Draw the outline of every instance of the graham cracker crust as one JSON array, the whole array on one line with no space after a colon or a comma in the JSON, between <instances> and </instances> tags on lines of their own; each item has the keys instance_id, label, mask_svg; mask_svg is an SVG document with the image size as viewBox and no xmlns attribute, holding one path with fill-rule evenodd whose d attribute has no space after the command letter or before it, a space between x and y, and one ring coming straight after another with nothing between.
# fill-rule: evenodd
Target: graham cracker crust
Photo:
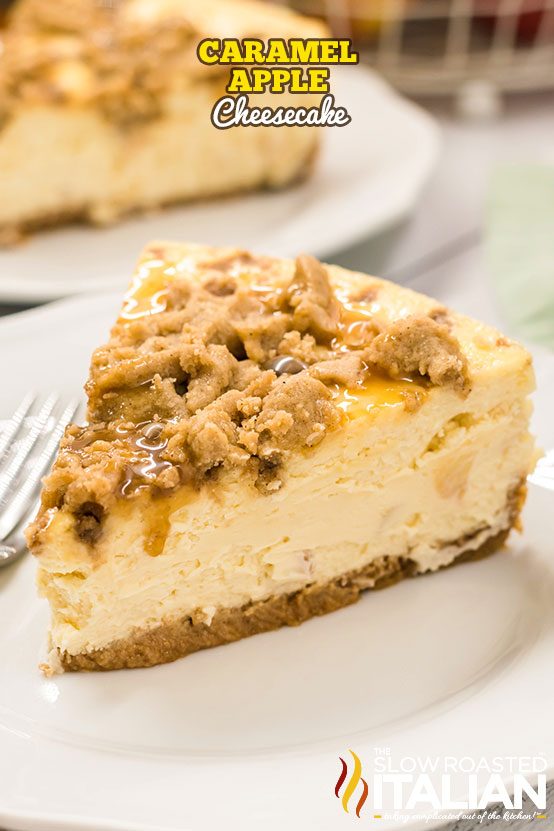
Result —
<instances>
[{"instance_id":1,"label":"graham cracker crust","mask_svg":"<svg viewBox=\"0 0 554 831\"><path fill-rule=\"evenodd\" d=\"M59 657L63 669L70 671L101 671L128 668L148 667L173 661L196 651L220 645L286 626L296 626L311 618L332 612L356 602L364 590L384 588L416 575L416 563L408 557L395 557L383 556L362 569L342 576L325 585L313 585L299 591L274 597L238 608L222 609L216 613L210 625L195 621L189 616L163 624L147 631L139 631L130 637L116 641L105 648L76 655L60 652ZM526 490L523 484L511 493L509 499L510 523L507 528L490 537L476 549L462 551L446 568L456 564L479 560L492 554L503 546L512 528L517 527L519 514L525 500ZM459 541L461 545L470 541L469 537Z\"/></svg>"}]
</instances>

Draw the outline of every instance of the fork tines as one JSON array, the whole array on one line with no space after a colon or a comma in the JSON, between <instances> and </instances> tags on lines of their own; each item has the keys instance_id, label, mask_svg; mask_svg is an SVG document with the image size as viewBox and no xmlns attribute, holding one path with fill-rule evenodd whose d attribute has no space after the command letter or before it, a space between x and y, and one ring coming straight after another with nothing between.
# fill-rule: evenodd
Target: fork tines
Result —
<instances>
[{"instance_id":1,"label":"fork tines","mask_svg":"<svg viewBox=\"0 0 554 831\"><path fill-rule=\"evenodd\" d=\"M15 547L14 535L18 535L17 544L22 542L21 532L25 524L30 520L35 509L41 480L52 462L65 428L75 416L79 403L74 400L65 405L57 394L50 394L41 403L40 396L27 394L12 416L5 424L0 433L0 539L6 552L12 543Z\"/></svg>"}]
</instances>

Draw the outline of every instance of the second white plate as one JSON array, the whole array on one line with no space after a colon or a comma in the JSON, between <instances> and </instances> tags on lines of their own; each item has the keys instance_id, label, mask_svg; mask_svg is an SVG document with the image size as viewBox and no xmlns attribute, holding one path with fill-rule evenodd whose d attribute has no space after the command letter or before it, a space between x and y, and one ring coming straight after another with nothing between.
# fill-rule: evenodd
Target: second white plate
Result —
<instances>
[{"instance_id":1,"label":"second white plate","mask_svg":"<svg viewBox=\"0 0 554 831\"><path fill-rule=\"evenodd\" d=\"M325 130L322 151L313 176L301 185L281 192L258 194L195 204L129 220L108 230L77 226L38 234L14 249L0 251L0 301L38 302L79 293L124 288L141 247L152 239L179 239L219 245L236 245L286 257L304 251L323 258L366 235L374 234L402 218L411 208L438 155L439 132L430 115L394 93L380 78L364 67L336 68L333 73L333 88L338 104L347 108L353 119L348 127Z\"/></svg>"}]
</instances>

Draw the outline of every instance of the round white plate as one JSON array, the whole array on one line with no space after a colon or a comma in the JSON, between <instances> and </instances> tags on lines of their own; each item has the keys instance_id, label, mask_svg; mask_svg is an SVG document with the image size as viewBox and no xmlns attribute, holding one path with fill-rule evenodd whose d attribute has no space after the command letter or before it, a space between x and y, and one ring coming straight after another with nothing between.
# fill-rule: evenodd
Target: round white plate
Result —
<instances>
[{"instance_id":1,"label":"round white plate","mask_svg":"<svg viewBox=\"0 0 554 831\"><path fill-rule=\"evenodd\" d=\"M397 760L404 756L529 756L552 753L554 746L554 672L554 620L553 493L532 486L525 514L525 534L514 538L508 551L483 561L406 582L383 592L369 593L354 606L294 628L255 637L154 669L98 674L71 674L44 679L36 668L44 650L47 610L35 595L33 562L29 556L0 573L0 827L30 831L121 829L179 831L339 830L358 820L344 812L333 791L341 769L340 759L352 748L368 767L377 749ZM120 300L113 294L68 300L0 321L0 357L3 370L0 419L8 417L28 388L74 395L84 381L91 350L105 337ZM535 427L543 446L554 446L554 360L540 360ZM359 827L374 820L369 804ZM382 818L378 826L385 831L396 826ZM454 776L453 795L463 785Z\"/></svg>"},{"instance_id":2,"label":"round white plate","mask_svg":"<svg viewBox=\"0 0 554 831\"><path fill-rule=\"evenodd\" d=\"M312 177L299 186L279 192L258 194L195 204L128 220L112 228L73 227L37 234L18 247L0 251L0 301L42 301L90 291L123 288L140 249L151 239L184 239L213 244L241 246L286 257L304 250L322 258L362 237L381 230L403 217L414 205L419 192L438 156L439 131L430 115L399 96L378 77L363 67L333 69L333 88L338 106L346 106L353 118L349 127L327 129L322 137L322 151Z\"/></svg>"}]
</instances>

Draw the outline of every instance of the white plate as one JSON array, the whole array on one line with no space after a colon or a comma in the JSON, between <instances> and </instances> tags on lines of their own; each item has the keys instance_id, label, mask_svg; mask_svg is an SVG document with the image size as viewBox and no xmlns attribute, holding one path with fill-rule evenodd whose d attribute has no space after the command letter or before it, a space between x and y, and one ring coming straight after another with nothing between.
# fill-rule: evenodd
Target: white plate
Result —
<instances>
[{"instance_id":1,"label":"white plate","mask_svg":"<svg viewBox=\"0 0 554 831\"><path fill-rule=\"evenodd\" d=\"M325 130L322 151L313 176L301 185L288 190L201 203L133 219L109 229L74 227L36 235L15 249L0 251L0 301L41 301L86 292L124 287L140 249L151 239L187 239L205 243L238 245L287 257L304 250L322 258L401 219L412 207L439 153L438 129L430 116L392 91L380 78L363 67L337 68L333 71L333 87L338 105L347 107L352 116L351 126Z\"/></svg>"},{"instance_id":2,"label":"white plate","mask_svg":"<svg viewBox=\"0 0 554 831\"><path fill-rule=\"evenodd\" d=\"M352 747L367 764L377 748L389 747L393 758L409 755L486 756L552 754L554 747L554 672L554 579L552 493L531 488L523 537L516 536L507 553L366 595L358 604L299 627L262 635L155 669L99 674L70 674L45 680L36 669L43 647L47 615L44 602L36 599L33 582L34 564L29 556L0 574L0 826L27 831L101 829L160 829L178 831L340 830L356 819L345 815L333 792L343 758ZM0 322L0 357L3 370L0 418L7 417L28 388L73 394L83 382L91 351L107 331L119 300L112 294L65 301ZM536 428L544 446L554 446L554 361L540 360ZM395 827L383 819L378 826L384 830ZM370 810L360 828L373 819Z\"/></svg>"}]
</instances>

